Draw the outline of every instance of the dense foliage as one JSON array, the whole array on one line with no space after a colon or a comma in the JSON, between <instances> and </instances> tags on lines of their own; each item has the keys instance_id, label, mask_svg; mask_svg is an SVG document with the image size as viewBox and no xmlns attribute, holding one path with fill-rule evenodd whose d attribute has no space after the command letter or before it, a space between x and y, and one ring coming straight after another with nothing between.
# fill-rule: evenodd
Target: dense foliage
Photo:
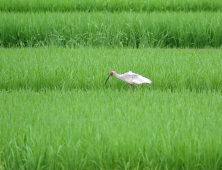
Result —
<instances>
[{"instance_id":1,"label":"dense foliage","mask_svg":"<svg viewBox=\"0 0 222 170\"><path fill-rule=\"evenodd\" d=\"M81 0L1 0L0 5L0 170L29 169L79 169L120 169L151 170L156 169L217 170L222 168L222 118L221 114L222 106L222 55L221 51L222 37L222 0L186 0L182 1L170 0L106 0ZM135 86L130 94L130 86L112 76L105 87L104 85L106 78L112 70L121 74L130 71L140 74L152 80L152 85L141 85L138 90Z\"/></svg>"},{"instance_id":2,"label":"dense foliage","mask_svg":"<svg viewBox=\"0 0 222 170\"><path fill-rule=\"evenodd\" d=\"M125 12L123 11L132 12L151 12L156 11L160 12L171 11L171 12L180 11L188 12L190 11L194 12L199 11L222 11L222 4L220 0L185 0L181 1L173 0L104 0L94 0L96 1L88 0L62 0L64 1L58 0L9 0L11 1L5 0L1 0L0 9L1 11L10 12L47 12L45 11L52 12L75 12L79 11L86 12L97 12L101 11L106 12Z\"/></svg>"},{"instance_id":3,"label":"dense foliage","mask_svg":"<svg viewBox=\"0 0 222 170\"><path fill-rule=\"evenodd\" d=\"M128 46L137 48L144 47L177 47L181 48L188 47L196 48L213 47L221 47L222 35L222 15L221 11L222 1L195 0L177 1L171 0L165 1L161 0L157 1L131 1L127 0L123 1L87 1L78 1L74 0L60 1L38 1L34 0L30 1L25 0L19 1L9 1L3 0L0 7L0 45L5 47L32 46L42 46L49 45L78 47L79 46L97 46L124 47Z\"/></svg>"}]
</instances>

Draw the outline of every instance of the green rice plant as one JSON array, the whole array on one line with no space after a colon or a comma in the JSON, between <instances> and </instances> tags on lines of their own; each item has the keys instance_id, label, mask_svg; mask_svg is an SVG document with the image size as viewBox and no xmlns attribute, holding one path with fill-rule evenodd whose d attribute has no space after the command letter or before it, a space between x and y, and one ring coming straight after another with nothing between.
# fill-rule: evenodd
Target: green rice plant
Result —
<instances>
[{"instance_id":1,"label":"green rice plant","mask_svg":"<svg viewBox=\"0 0 222 170\"><path fill-rule=\"evenodd\" d=\"M142 85L140 90L156 89L160 90L181 91L185 90L192 91L221 91L222 87L221 50L213 49L201 49L197 50L193 49L148 49L102 48L68 48L43 47L45 48L5 49L0 47L0 89L8 90L19 89L31 89L35 91L39 91L47 89L61 90L80 89L84 90L101 89L105 89L104 83L111 70L121 74L130 71L140 74L152 80L153 84L149 85ZM111 78L107 84L107 88L116 89L120 91L129 91L131 86L115 78Z\"/></svg>"},{"instance_id":2,"label":"green rice plant","mask_svg":"<svg viewBox=\"0 0 222 170\"><path fill-rule=\"evenodd\" d=\"M79 11L90 12L105 11L112 12L119 11L117 12L130 11L139 12L144 11L148 12L157 11L186 11L184 12L193 11L222 11L222 4L220 0L208 1L210 0L186 0L182 1L168 0L154 0L156 1L148 0L136 0L138 1L130 0L113 0L109 1L97 0L96 1L86 0L79 1L75 0L67 0L63 1L55 0L9 0L11 1L5 0L1 0L0 11L11 12L44 12L48 11L53 12L74 12Z\"/></svg>"},{"instance_id":3,"label":"green rice plant","mask_svg":"<svg viewBox=\"0 0 222 170\"><path fill-rule=\"evenodd\" d=\"M156 90L150 90L134 91L132 94L127 91L120 91L112 89L94 89L86 91L73 89L67 90L47 90L43 91L23 90L0 91L0 130L1 134L0 143L1 158L3 169L120 169L216 169L222 169L222 127L221 129L222 118L220 113L222 108L221 104L222 100L221 93L213 92L204 92L199 93L195 92L184 91L176 92Z\"/></svg>"},{"instance_id":4,"label":"green rice plant","mask_svg":"<svg viewBox=\"0 0 222 170\"><path fill-rule=\"evenodd\" d=\"M181 12L177 13L97 13L50 13L31 13L27 15L26 13L0 13L0 42L1 46L8 47L14 46L19 47L33 47L53 45L56 46L69 46L73 47L86 46L131 47L137 48L146 47L178 47L182 48L187 47L192 48L215 47L220 47L222 43L222 33L221 29L222 21L220 12L214 13L207 13L203 12L197 13L185 13Z\"/></svg>"}]
</instances>

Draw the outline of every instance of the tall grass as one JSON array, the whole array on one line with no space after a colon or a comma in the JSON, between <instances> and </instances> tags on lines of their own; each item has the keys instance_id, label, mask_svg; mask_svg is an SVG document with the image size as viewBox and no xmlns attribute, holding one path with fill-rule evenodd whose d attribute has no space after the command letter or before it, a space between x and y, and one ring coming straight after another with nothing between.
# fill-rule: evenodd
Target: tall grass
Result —
<instances>
[{"instance_id":1,"label":"tall grass","mask_svg":"<svg viewBox=\"0 0 222 170\"><path fill-rule=\"evenodd\" d=\"M222 104L221 106L222 98L220 93L200 93L183 91L172 93L168 91L153 90L137 91L129 94L129 91L107 90L98 89L86 91L72 89L67 91L61 90L48 90L38 93L28 90L10 91L0 90L0 129L1 135L0 142L1 166L5 169L122 169L213 169L222 169L222 130L221 126L222 120L221 114Z\"/></svg>"},{"instance_id":2,"label":"tall grass","mask_svg":"<svg viewBox=\"0 0 222 170\"><path fill-rule=\"evenodd\" d=\"M0 48L0 89L10 90L17 89L31 89L35 91L40 91L46 89L80 89L84 90L101 89L105 88L104 84L107 77L112 70L116 71L121 74L130 71L140 74L150 79L154 82L151 86L145 85L141 86L141 89L153 89L177 91L181 91L185 90L192 91L221 91L222 87L221 50L212 49L200 50L159 49L141 49L137 50L129 49L119 49L115 48L111 49L101 48L80 48L76 49L70 48L56 48L51 47L47 48L7 49ZM107 88L130 91L129 85L115 78L108 80Z\"/></svg>"},{"instance_id":3,"label":"tall grass","mask_svg":"<svg viewBox=\"0 0 222 170\"><path fill-rule=\"evenodd\" d=\"M24 13L0 13L0 35L1 45L6 47L17 46L36 46L45 45L80 46L107 46L111 47L115 46L120 47L128 46L135 47L193 47L197 48L210 47L220 47L222 43L222 32L221 28L222 22L221 12L211 13L202 12L198 13L185 13L181 12L177 13L155 13L92 13L38 13L36 14L32 13L28 14Z\"/></svg>"},{"instance_id":4,"label":"tall grass","mask_svg":"<svg viewBox=\"0 0 222 170\"><path fill-rule=\"evenodd\" d=\"M81 11L88 12L95 11L93 12L100 11L105 11L112 12L116 11L120 12L125 11L130 11L139 12L144 11L148 12L157 11L187 11L185 12L192 11L222 11L222 4L220 0L208 1L210 0L186 0L182 1L168 0L154 0L156 1L148 0L136 0L138 1L130 0L113 0L109 1L99 0L94 1L88 0L76 1L78 0L67 0L63 1L55 0L9 0L11 1L5 0L1 0L0 11L13 12L43 12L47 11L54 12L66 12Z\"/></svg>"}]
</instances>

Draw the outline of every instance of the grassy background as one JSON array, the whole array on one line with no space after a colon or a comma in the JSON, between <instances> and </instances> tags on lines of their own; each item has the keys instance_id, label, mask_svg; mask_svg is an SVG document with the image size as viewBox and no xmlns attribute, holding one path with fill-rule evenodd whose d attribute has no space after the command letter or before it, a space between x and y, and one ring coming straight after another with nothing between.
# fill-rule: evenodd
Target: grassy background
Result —
<instances>
[{"instance_id":1,"label":"grassy background","mask_svg":"<svg viewBox=\"0 0 222 170\"><path fill-rule=\"evenodd\" d=\"M189 47L195 48L212 47L221 47L222 39L221 40L222 28L222 16L221 12L203 12L193 13L175 12L159 13L155 12L151 13L100 13L53 13L49 12L43 13L10 13L0 12L0 44L5 47L12 47L10 46L23 47L25 46L34 47L49 45L64 46L76 47L83 46L91 46L126 47L126 46L138 48L149 47L178 47L182 48Z\"/></svg>"},{"instance_id":2,"label":"grassy background","mask_svg":"<svg viewBox=\"0 0 222 170\"><path fill-rule=\"evenodd\" d=\"M138 1L132 0L97 0L93 1L89 0L84 0L80 1L76 0L66 0L62 1L56 0L9 0L11 1L5 0L1 0L0 9L1 11L12 12L12 11L17 12L43 12L47 11L54 12L73 12L79 11L90 12L105 11L112 12L119 11L117 12L130 11L138 12L145 11L143 12L162 11L186 11L184 12L193 11L222 11L222 4L220 0L212 0L214 1L206 0L186 0L182 1L168 0L136 0Z\"/></svg>"},{"instance_id":3,"label":"grassy background","mask_svg":"<svg viewBox=\"0 0 222 170\"><path fill-rule=\"evenodd\" d=\"M1 133L0 144L1 148L0 153L1 158L0 167L7 169L216 169L222 169L222 134L222 127L221 129L222 118L220 112L222 108L222 98L220 93L203 92L201 93L182 91L173 93L169 91L165 91L144 89L142 92L136 91L129 93L129 91L120 91L113 89L101 89L85 91L72 89L74 90L49 90L38 92L27 90L9 91L1 90L0 95L0 135Z\"/></svg>"},{"instance_id":4,"label":"grassy background","mask_svg":"<svg viewBox=\"0 0 222 170\"><path fill-rule=\"evenodd\" d=\"M0 137L0 170L5 169L188 169L222 169L222 128L221 105L222 73L221 46L222 4L220 0L187 0L183 1L167 0L149 1L141 0L135 1L125 0L97 1L85 0L81 1L71 0L60 1L44 0L1 0L0 7ZM131 70L152 80L153 85L143 85L138 89L134 87L131 94L129 85L113 77L109 81L106 88L104 84L107 77L112 70L123 73ZM186 48L205 48L196 50Z\"/></svg>"},{"instance_id":5,"label":"grassy background","mask_svg":"<svg viewBox=\"0 0 222 170\"><path fill-rule=\"evenodd\" d=\"M77 49L69 48L58 48L51 47L47 48L41 48L15 49L7 49L1 48L0 63L0 88L5 90L16 89L32 89L37 91L45 88L54 89L80 89L84 90L101 89L105 88L104 83L109 74L113 70L121 74L130 71L140 74L152 80L153 84L150 86L145 85L140 88L148 88L164 90L169 89L173 91L189 90L200 91L220 91L222 87L221 50L211 49L213 50L198 50L156 49L141 49L137 50L131 49L120 49L116 48L112 49L96 48L81 48ZM128 91L131 86L114 78L108 81L108 87L115 89L123 89Z\"/></svg>"}]
</instances>

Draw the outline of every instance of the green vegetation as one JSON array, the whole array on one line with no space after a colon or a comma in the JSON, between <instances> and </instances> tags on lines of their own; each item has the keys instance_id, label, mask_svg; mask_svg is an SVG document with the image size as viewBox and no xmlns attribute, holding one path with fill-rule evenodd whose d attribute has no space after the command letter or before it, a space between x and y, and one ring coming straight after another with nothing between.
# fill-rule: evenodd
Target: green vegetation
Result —
<instances>
[{"instance_id":1,"label":"green vegetation","mask_svg":"<svg viewBox=\"0 0 222 170\"><path fill-rule=\"evenodd\" d=\"M186 0L182 1L170 0L134 0L98 0L94 1L88 0L79 1L75 0L1 0L0 7L0 170L41 169L76 169L80 170L93 169L160 170L165 169L208 170L215 170L222 169L222 118L221 114L222 106L222 56L221 52L222 36L222 0ZM106 79L112 69L120 74L130 71L140 74L152 80L152 85L141 85L138 90L135 86L130 94L130 85L113 77L104 85Z\"/></svg>"},{"instance_id":2,"label":"green vegetation","mask_svg":"<svg viewBox=\"0 0 222 170\"><path fill-rule=\"evenodd\" d=\"M78 11L89 12L96 12L100 11L111 12L119 11L117 12L129 11L140 12L167 11L186 11L184 12L193 11L222 11L222 5L221 0L185 0L181 1L171 0L130 0L94 0L96 1L88 0L62 0L64 1L58 0L9 0L11 1L5 0L1 0L0 9L2 11L10 12L14 11L19 12L44 12L48 11L53 12L74 12Z\"/></svg>"},{"instance_id":3,"label":"green vegetation","mask_svg":"<svg viewBox=\"0 0 222 170\"><path fill-rule=\"evenodd\" d=\"M116 48L112 49L102 48L66 48L44 47L44 48L6 49L0 48L1 57L0 98L0 126L1 138L0 142L1 166L7 169L174 169L218 169L222 168L221 150L222 146L222 118L220 112L222 108L221 86L222 82L221 73L221 50L211 49L200 50L178 49L122 49ZM141 85L140 89L134 88L132 93L128 92L131 86L115 78L110 79L106 88L104 83L111 69L123 73L130 70L148 77L153 81L153 85Z\"/></svg>"},{"instance_id":4,"label":"green vegetation","mask_svg":"<svg viewBox=\"0 0 222 170\"><path fill-rule=\"evenodd\" d=\"M43 88L56 89L80 89L88 90L105 88L104 84L109 72L113 70L119 73L124 73L129 71L133 71L151 79L153 82L152 86L144 85L145 89L149 88L163 90L179 91L183 90L196 91L220 91L222 87L221 50L204 50L150 49L141 49L137 50L131 49L115 49L93 48L81 48L77 49L69 48L59 48L49 47L51 48L17 49L0 49L0 69L1 73L0 78L0 88L5 90L16 89L31 89L37 91ZM129 90L129 85L117 79L108 82L108 86L117 89Z\"/></svg>"},{"instance_id":5,"label":"green vegetation","mask_svg":"<svg viewBox=\"0 0 222 170\"><path fill-rule=\"evenodd\" d=\"M221 128L222 118L221 114L222 106L222 97L220 93L175 92L144 89L140 92L135 90L133 93L129 93L128 89L120 92L114 88L105 90L100 89L87 91L77 90L48 90L37 93L29 90L22 90L9 92L4 90L0 91L0 121L1 119L0 127L1 137L0 141L2 165L7 169L213 169L222 169L222 126Z\"/></svg>"},{"instance_id":6,"label":"green vegetation","mask_svg":"<svg viewBox=\"0 0 222 170\"><path fill-rule=\"evenodd\" d=\"M31 13L27 15L26 13L0 13L0 25L1 29L0 34L1 45L5 47L18 46L27 46L32 47L48 45L67 46L75 47L84 46L93 46L124 47L128 46L137 48L142 47L181 47L179 48L190 47L200 48L207 47L220 47L222 42L221 36L222 32L222 16L220 12L212 13L213 12L187 13L182 12L176 13L122 13L50 13Z\"/></svg>"}]
</instances>

